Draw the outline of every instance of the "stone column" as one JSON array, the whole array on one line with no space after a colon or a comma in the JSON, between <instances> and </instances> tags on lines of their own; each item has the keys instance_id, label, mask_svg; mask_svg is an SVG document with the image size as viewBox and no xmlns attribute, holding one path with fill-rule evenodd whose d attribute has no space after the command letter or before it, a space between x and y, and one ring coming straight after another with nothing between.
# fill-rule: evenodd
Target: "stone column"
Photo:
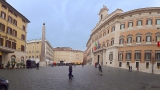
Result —
<instances>
[{"instance_id":1,"label":"stone column","mask_svg":"<svg viewBox=\"0 0 160 90\"><path fill-rule=\"evenodd\" d=\"M41 48L41 52L40 59L39 66L46 66L45 52L45 23L43 23L42 31L42 35Z\"/></svg>"}]
</instances>

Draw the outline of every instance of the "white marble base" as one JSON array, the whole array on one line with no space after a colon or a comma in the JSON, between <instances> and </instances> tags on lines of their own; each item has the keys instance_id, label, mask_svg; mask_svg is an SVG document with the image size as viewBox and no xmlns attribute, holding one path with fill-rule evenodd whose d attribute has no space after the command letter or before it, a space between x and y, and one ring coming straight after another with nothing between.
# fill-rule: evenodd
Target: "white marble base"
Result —
<instances>
[{"instance_id":1,"label":"white marble base","mask_svg":"<svg viewBox=\"0 0 160 90\"><path fill-rule=\"evenodd\" d=\"M44 61L40 61L39 64L39 66L46 67L46 62Z\"/></svg>"}]
</instances>

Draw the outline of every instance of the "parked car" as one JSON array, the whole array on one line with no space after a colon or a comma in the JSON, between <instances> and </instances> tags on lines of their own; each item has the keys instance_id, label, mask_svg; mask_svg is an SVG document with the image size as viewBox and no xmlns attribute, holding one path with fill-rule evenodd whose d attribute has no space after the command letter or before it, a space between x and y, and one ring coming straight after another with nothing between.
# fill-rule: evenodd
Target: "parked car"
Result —
<instances>
[{"instance_id":1,"label":"parked car","mask_svg":"<svg viewBox=\"0 0 160 90\"><path fill-rule=\"evenodd\" d=\"M0 79L0 90L8 90L9 88L9 81L5 79L1 78Z\"/></svg>"},{"instance_id":2,"label":"parked car","mask_svg":"<svg viewBox=\"0 0 160 90\"><path fill-rule=\"evenodd\" d=\"M29 68L36 68L36 62L33 60L26 60L26 67Z\"/></svg>"}]
</instances>

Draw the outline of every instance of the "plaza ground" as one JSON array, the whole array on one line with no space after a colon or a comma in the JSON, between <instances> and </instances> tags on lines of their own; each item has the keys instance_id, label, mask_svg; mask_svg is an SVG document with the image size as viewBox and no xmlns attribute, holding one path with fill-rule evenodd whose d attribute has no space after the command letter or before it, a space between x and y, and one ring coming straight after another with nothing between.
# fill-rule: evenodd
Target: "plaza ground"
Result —
<instances>
[{"instance_id":1,"label":"plaza ground","mask_svg":"<svg viewBox=\"0 0 160 90\"><path fill-rule=\"evenodd\" d=\"M130 72L126 69L115 68L111 67L104 66L102 67L103 71L103 75L102 76L98 75L98 68L94 68L94 66L92 65L85 65L84 67L80 66L73 67L73 74L74 76L72 81L69 81L68 76L68 66L44 67L40 67L40 69L38 70L34 69L36 68L30 69L13 69L15 70L0 69L0 77L2 77L8 79L9 81L10 87L9 85L9 90L160 90L160 76L159 74L155 74L140 72L134 71Z\"/></svg>"}]
</instances>

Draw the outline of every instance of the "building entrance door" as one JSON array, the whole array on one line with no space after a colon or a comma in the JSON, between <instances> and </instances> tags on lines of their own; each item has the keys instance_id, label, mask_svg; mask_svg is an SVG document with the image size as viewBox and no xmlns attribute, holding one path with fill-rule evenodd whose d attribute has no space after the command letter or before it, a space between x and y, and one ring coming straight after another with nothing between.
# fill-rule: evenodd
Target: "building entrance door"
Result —
<instances>
[{"instance_id":1,"label":"building entrance door","mask_svg":"<svg viewBox=\"0 0 160 90\"><path fill-rule=\"evenodd\" d=\"M97 61L99 65L99 63L100 55L98 55L98 61Z\"/></svg>"},{"instance_id":2,"label":"building entrance door","mask_svg":"<svg viewBox=\"0 0 160 90\"><path fill-rule=\"evenodd\" d=\"M127 62L127 66L128 68L130 64L128 63L130 62Z\"/></svg>"},{"instance_id":3,"label":"building entrance door","mask_svg":"<svg viewBox=\"0 0 160 90\"><path fill-rule=\"evenodd\" d=\"M2 55L0 55L0 66L2 63Z\"/></svg>"},{"instance_id":4,"label":"building entrance door","mask_svg":"<svg viewBox=\"0 0 160 90\"><path fill-rule=\"evenodd\" d=\"M139 62L136 62L136 68L139 68Z\"/></svg>"},{"instance_id":5,"label":"building entrance door","mask_svg":"<svg viewBox=\"0 0 160 90\"><path fill-rule=\"evenodd\" d=\"M123 66L122 65L122 62L119 62L119 67Z\"/></svg>"}]
</instances>

